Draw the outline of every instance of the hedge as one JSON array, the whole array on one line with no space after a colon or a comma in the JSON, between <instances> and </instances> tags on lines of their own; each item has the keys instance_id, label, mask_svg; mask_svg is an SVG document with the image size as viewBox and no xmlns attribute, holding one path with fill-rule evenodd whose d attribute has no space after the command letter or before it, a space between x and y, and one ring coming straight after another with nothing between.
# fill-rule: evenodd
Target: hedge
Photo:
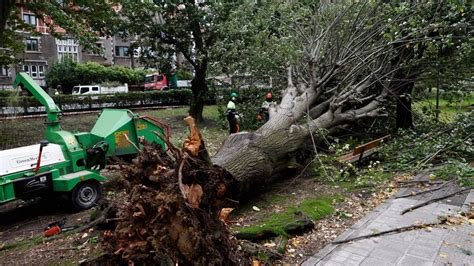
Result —
<instances>
[{"instance_id":1,"label":"hedge","mask_svg":"<svg viewBox=\"0 0 474 266\"><path fill-rule=\"evenodd\" d=\"M189 105L192 97L192 92L188 89L173 89L166 91L121 93L106 95L89 95L85 96L75 95L56 95L52 97L61 110L65 112L71 111L90 110L94 110L104 108L127 108L141 106L145 107L150 106L164 106ZM225 105L229 98L230 92L238 92L238 102L244 110L244 106L259 107L261 102L264 100L264 96L269 90L259 88L237 89L223 89L211 88L204 98L204 103L208 105L215 104ZM0 115L8 115L13 110L4 107L16 108L15 113L31 114L44 112L44 108L42 108L40 103L34 97L28 96L21 96L17 97L0 97Z\"/></svg>"},{"instance_id":2,"label":"hedge","mask_svg":"<svg viewBox=\"0 0 474 266\"><path fill-rule=\"evenodd\" d=\"M55 63L50 66L45 74L45 79L48 87L55 88L59 85L61 86L63 91L70 93L74 86L80 84L98 84L114 82L115 83L122 84L126 83L130 85L144 84L146 74L152 72L151 70L135 69L116 65L108 67L102 65L94 62L88 62L84 64L78 64L70 59L66 59L62 61Z\"/></svg>"}]
</instances>

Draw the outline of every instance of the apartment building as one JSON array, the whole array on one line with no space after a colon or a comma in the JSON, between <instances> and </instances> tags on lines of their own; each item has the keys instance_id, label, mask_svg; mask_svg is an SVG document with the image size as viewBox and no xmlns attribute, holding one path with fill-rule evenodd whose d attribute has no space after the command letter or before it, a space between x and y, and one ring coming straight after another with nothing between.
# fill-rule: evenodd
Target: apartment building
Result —
<instances>
[{"instance_id":1,"label":"apartment building","mask_svg":"<svg viewBox=\"0 0 474 266\"><path fill-rule=\"evenodd\" d=\"M0 66L0 88L6 88L10 87L17 72L22 71L27 72L41 86L46 87L44 76L49 66L65 57L71 58L79 63L94 62L107 66L116 65L131 67L139 66L138 59L134 57L130 50L130 42L122 39L117 36L106 38L100 38L96 45L101 48L103 52L98 55L83 49L74 38L68 36L64 30L58 27L55 31L62 34L62 38L58 39L50 34L46 25L43 21L27 10L22 4L18 4L21 11L21 15L24 22L36 28L37 32L41 33L40 37L27 32L16 32L23 37L24 43L24 51L15 57L19 60L18 64L11 66Z\"/></svg>"}]
</instances>

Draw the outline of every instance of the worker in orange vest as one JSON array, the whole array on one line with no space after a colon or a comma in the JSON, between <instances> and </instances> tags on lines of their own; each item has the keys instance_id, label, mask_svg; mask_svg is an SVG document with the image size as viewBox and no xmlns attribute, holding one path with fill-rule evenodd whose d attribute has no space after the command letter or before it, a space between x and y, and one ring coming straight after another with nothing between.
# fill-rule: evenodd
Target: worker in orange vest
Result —
<instances>
[{"instance_id":1,"label":"worker in orange vest","mask_svg":"<svg viewBox=\"0 0 474 266\"><path fill-rule=\"evenodd\" d=\"M273 94L270 92L268 92L265 96L265 100L262 104L260 111L260 113L259 115L261 120L263 118L265 122L269 121L270 118L269 109L271 105L276 103L273 101Z\"/></svg>"}]
</instances>

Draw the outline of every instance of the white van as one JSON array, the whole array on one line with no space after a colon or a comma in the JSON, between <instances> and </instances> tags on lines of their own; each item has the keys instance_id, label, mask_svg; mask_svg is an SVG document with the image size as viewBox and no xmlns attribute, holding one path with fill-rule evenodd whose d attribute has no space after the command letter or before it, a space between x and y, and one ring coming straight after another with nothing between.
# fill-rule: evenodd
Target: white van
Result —
<instances>
[{"instance_id":1,"label":"white van","mask_svg":"<svg viewBox=\"0 0 474 266\"><path fill-rule=\"evenodd\" d=\"M123 86L109 87L107 87L99 85L81 85L73 87L72 94L75 95L79 95L100 94L106 94L123 93L127 93L128 91L128 84L125 83Z\"/></svg>"}]
</instances>

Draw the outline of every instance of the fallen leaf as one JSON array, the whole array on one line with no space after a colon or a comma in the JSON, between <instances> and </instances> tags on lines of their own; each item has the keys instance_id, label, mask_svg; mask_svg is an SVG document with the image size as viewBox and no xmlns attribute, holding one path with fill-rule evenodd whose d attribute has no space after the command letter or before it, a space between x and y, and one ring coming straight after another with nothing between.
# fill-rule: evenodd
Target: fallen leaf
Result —
<instances>
[{"instance_id":1,"label":"fallen leaf","mask_svg":"<svg viewBox=\"0 0 474 266\"><path fill-rule=\"evenodd\" d=\"M256 207L258 206L253 206L252 208L253 210L258 212L261 211L260 208Z\"/></svg>"},{"instance_id":2,"label":"fallen leaf","mask_svg":"<svg viewBox=\"0 0 474 266\"><path fill-rule=\"evenodd\" d=\"M271 242L267 243L265 243L264 246L267 247L272 248L270 247L274 247L277 245L275 243Z\"/></svg>"},{"instance_id":3,"label":"fallen leaf","mask_svg":"<svg viewBox=\"0 0 474 266\"><path fill-rule=\"evenodd\" d=\"M437 256L444 258L448 258L448 255L444 253L441 253Z\"/></svg>"},{"instance_id":4,"label":"fallen leaf","mask_svg":"<svg viewBox=\"0 0 474 266\"><path fill-rule=\"evenodd\" d=\"M202 187L198 184L192 184L187 192L186 198L190 206L194 208L199 208L199 205L201 201L201 197L203 193Z\"/></svg>"},{"instance_id":5,"label":"fallen leaf","mask_svg":"<svg viewBox=\"0 0 474 266\"><path fill-rule=\"evenodd\" d=\"M84 233L81 238L86 238L88 235L88 233Z\"/></svg>"},{"instance_id":6,"label":"fallen leaf","mask_svg":"<svg viewBox=\"0 0 474 266\"><path fill-rule=\"evenodd\" d=\"M235 209L233 208L222 208L220 212L219 213L219 218L222 222L227 223L228 217L230 213Z\"/></svg>"},{"instance_id":7,"label":"fallen leaf","mask_svg":"<svg viewBox=\"0 0 474 266\"><path fill-rule=\"evenodd\" d=\"M260 261L259 261L255 259L252 261L252 266L260 266L261 265Z\"/></svg>"}]
</instances>

